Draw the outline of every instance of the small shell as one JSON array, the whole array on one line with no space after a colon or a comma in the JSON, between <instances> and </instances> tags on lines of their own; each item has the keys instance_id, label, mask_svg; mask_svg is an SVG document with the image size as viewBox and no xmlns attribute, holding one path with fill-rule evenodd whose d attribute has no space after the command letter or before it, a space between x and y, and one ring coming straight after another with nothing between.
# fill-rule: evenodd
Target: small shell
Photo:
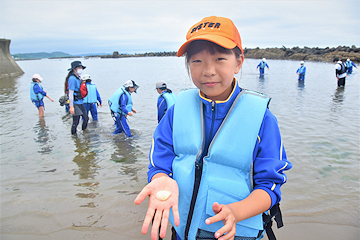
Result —
<instances>
[{"instance_id":1,"label":"small shell","mask_svg":"<svg viewBox=\"0 0 360 240\"><path fill-rule=\"evenodd\" d=\"M163 190L164 191L160 191L156 193L156 198L159 200L164 201L168 199L171 195L171 192Z\"/></svg>"}]
</instances>

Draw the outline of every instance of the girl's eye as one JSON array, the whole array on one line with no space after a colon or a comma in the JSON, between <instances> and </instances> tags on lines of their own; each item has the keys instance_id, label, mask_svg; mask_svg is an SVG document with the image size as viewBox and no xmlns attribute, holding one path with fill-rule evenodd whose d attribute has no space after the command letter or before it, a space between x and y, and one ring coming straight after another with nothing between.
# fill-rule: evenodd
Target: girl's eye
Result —
<instances>
[{"instance_id":1,"label":"girl's eye","mask_svg":"<svg viewBox=\"0 0 360 240\"><path fill-rule=\"evenodd\" d=\"M226 59L222 57L216 59L217 61L224 60Z\"/></svg>"},{"instance_id":2,"label":"girl's eye","mask_svg":"<svg viewBox=\"0 0 360 240\"><path fill-rule=\"evenodd\" d=\"M194 60L191 62L196 63L202 62L199 60Z\"/></svg>"}]
</instances>

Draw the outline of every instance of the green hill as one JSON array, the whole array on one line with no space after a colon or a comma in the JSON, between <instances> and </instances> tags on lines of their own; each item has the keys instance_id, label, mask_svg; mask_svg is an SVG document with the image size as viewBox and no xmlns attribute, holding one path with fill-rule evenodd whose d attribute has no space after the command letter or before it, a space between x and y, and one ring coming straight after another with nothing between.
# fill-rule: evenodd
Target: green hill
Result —
<instances>
[{"instance_id":1,"label":"green hill","mask_svg":"<svg viewBox=\"0 0 360 240\"><path fill-rule=\"evenodd\" d=\"M12 55L14 59L39 59L48 58L65 57L71 57L72 55L62 52L55 52L49 53L43 52L40 52L36 53L24 53L14 54Z\"/></svg>"}]
</instances>

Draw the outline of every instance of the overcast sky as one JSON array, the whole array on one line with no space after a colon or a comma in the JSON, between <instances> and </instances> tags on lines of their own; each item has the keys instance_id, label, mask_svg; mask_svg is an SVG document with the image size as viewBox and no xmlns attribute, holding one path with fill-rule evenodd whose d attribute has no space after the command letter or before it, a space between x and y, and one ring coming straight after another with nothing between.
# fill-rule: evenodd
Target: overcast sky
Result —
<instances>
[{"instance_id":1,"label":"overcast sky","mask_svg":"<svg viewBox=\"0 0 360 240\"><path fill-rule=\"evenodd\" d=\"M305 46L312 47L336 47L340 45L360 47L360 0L344 0L340 1L324 0L305 0L299 1L287 0L279 1L269 0L227 1L217 0L197 1L179 1L165 0L161 1L79 0L0 0L0 38L11 39L10 54L20 53L61 51L71 54L100 53L111 53L115 51L122 53L137 53L167 51L176 51L185 40L186 33L190 27L204 17L213 15L227 17L233 20L240 33L244 47L250 48L283 47Z\"/></svg>"}]
</instances>

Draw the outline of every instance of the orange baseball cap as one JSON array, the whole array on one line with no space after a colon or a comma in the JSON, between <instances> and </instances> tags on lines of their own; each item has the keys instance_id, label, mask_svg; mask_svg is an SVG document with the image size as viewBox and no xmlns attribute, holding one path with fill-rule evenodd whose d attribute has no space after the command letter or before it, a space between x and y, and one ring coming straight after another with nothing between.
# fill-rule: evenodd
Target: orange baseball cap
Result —
<instances>
[{"instance_id":1,"label":"orange baseball cap","mask_svg":"<svg viewBox=\"0 0 360 240\"><path fill-rule=\"evenodd\" d=\"M190 43L195 40L205 40L210 41L223 47L227 49L232 49L237 46L238 46L242 53L243 52L240 35L236 27L232 21L227 18L214 16L210 16L202 19L202 20L191 27L186 36L187 40L179 49L177 53L178 58L187 52L187 48Z\"/></svg>"}]
</instances>

